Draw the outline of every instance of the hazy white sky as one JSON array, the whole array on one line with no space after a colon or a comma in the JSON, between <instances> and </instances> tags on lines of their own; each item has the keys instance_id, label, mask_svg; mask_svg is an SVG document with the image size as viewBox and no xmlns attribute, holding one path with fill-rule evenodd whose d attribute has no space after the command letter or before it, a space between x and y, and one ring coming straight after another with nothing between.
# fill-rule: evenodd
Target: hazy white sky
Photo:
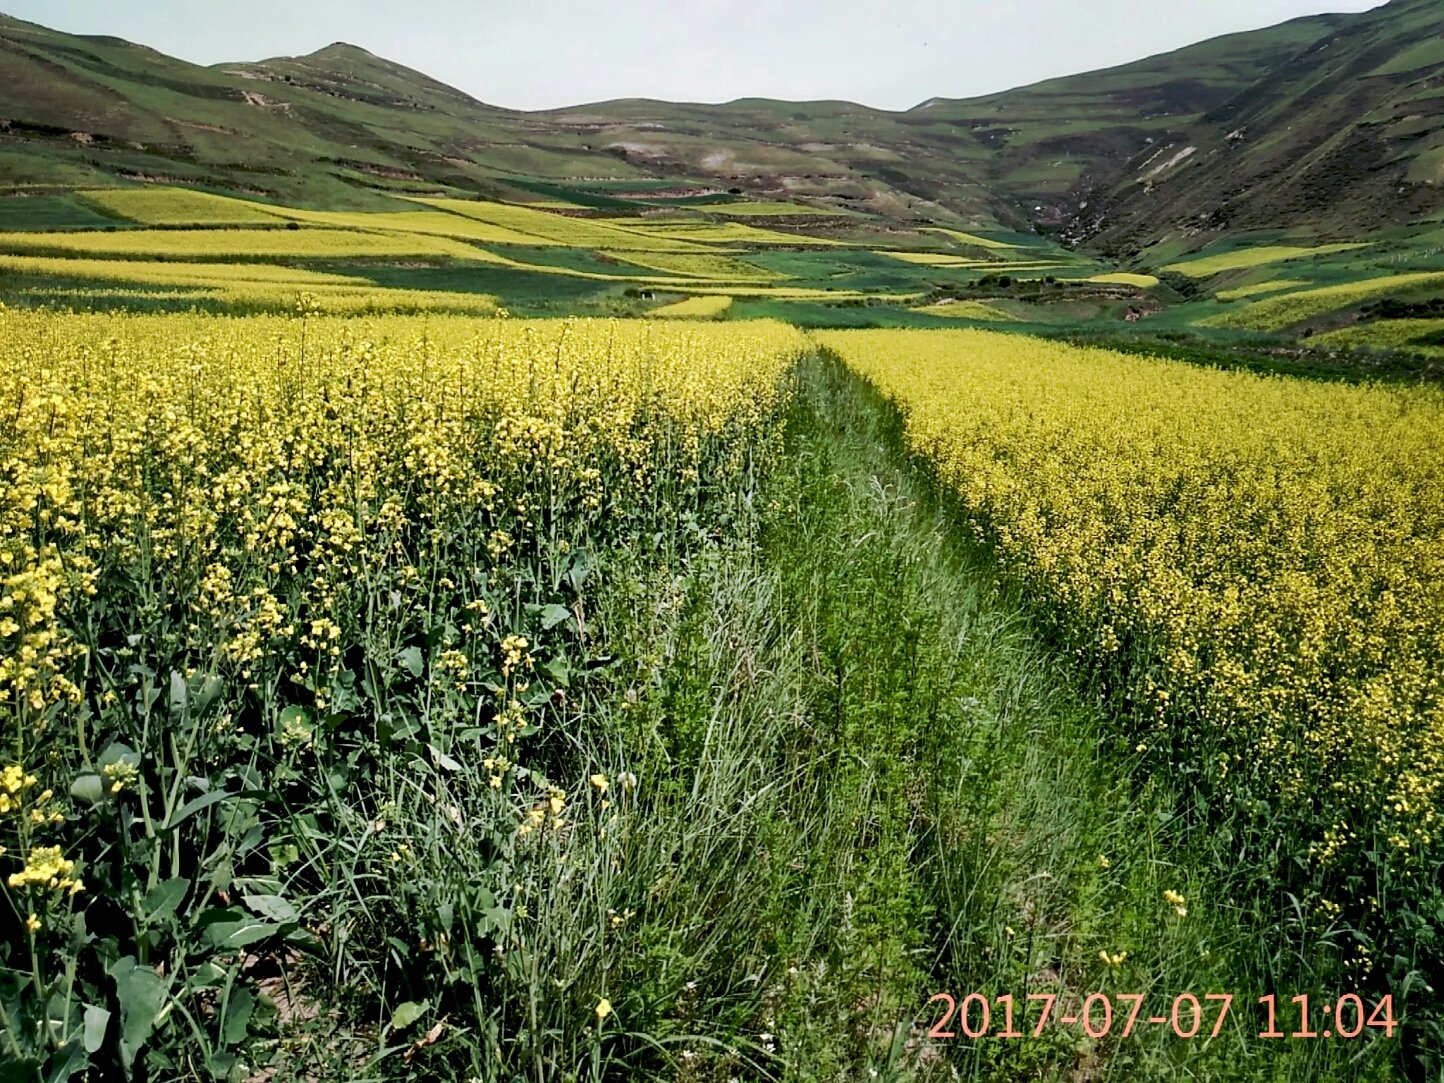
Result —
<instances>
[{"instance_id":1,"label":"hazy white sky","mask_svg":"<svg viewBox=\"0 0 1444 1083\"><path fill-rule=\"evenodd\" d=\"M839 98L900 110L933 96L964 97L1121 63L1233 31L1258 28L1302 15L1376 8L1381 0L836 0L613 0L599 4L566 0L226 0L0 0L0 11L67 31L122 36L194 62L209 63L303 54L337 40L347 41L432 75L494 105L535 110L626 96L716 102L747 96L799 99Z\"/></svg>"}]
</instances>

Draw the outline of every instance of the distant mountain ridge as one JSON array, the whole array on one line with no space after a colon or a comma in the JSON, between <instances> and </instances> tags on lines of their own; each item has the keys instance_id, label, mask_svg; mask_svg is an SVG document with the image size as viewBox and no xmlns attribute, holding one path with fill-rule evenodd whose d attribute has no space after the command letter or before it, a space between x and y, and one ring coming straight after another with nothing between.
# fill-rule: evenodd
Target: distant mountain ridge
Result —
<instances>
[{"instance_id":1,"label":"distant mountain ridge","mask_svg":"<svg viewBox=\"0 0 1444 1083\"><path fill-rule=\"evenodd\" d=\"M1324 236L1432 216L1444 209L1444 5L1432 0L1396 0L1364 14L1314 16L1205 42L1138 62L971 99L934 98L901 113L842 102L784 102L753 98L716 106L628 100L531 113L493 107L437 80L341 41L306 56L201 67L113 38L70 35L0 15L0 186L99 185L144 181L193 184L318 206L382 207L393 194L450 192L505 197L653 180L795 198L902 222L918 220L1061 232L1067 239L1129 255L1169 235L1311 224Z\"/></svg>"},{"instance_id":2,"label":"distant mountain ridge","mask_svg":"<svg viewBox=\"0 0 1444 1083\"><path fill-rule=\"evenodd\" d=\"M1215 233L1314 224L1338 237L1436 216L1444 206L1444 5L1434 0L1396 0L1385 7L1344 19L1309 46L1269 70L1258 82L1170 133L1168 140L1135 155L1118 174L1099 183L1076 220L1077 234L1126 253L1148 245L1164 230ZM1151 176L1158 163L1177 157L1179 163Z\"/></svg>"}]
</instances>

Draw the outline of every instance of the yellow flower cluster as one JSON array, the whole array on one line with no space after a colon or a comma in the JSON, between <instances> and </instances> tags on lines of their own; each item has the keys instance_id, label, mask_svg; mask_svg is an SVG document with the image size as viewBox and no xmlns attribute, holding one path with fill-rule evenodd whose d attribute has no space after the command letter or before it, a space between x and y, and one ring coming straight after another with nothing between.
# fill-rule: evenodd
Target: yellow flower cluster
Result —
<instances>
[{"instance_id":1,"label":"yellow flower cluster","mask_svg":"<svg viewBox=\"0 0 1444 1083\"><path fill-rule=\"evenodd\" d=\"M1050 612L1079 655L1123 682L1150 755L1169 758L1248 806L1260 800L1297 819L1323 867L1359 857L1363 823L1392 841L1395 860L1407 867L1439 835L1444 763L1444 398L1436 389L1344 386L1215 370L982 331L846 331L822 333L819 340L901 405L910 446L932 459L973 530L994 548L1005 571Z\"/></svg>"},{"instance_id":2,"label":"yellow flower cluster","mask_svg":"<svg viewBox=\"0 0 1444 1083\"><path fill-rule=\"evenodd\" d=\"M24 792L37 784L37 776L27 773L20 765L8 765L0 770L0 814L5 814L19 809L22 805Z\"/></svg>"},{"instance_id":3,"label":"yellow flower cluster","mask_svg":"<svg viewBox=\"0 0 1444 1083\"><path fill-rule=\"evenodd\" d=\"M74 870L74 862L63 858L60 846L32 848L22 870L9 876L7 882L11 889L24 889L32 887L42 887L75 895L84 890L83 882L71 876Z\"/></svg>"}]
</instances>

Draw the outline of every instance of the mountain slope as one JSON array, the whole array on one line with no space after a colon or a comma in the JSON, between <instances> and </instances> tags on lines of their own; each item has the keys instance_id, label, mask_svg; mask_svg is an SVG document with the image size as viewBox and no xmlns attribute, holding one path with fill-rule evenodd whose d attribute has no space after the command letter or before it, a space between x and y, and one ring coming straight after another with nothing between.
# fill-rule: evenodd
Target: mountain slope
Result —
<instances>
[{"instance_id":1,"label":"mountain slope","mask_svg":"<svg viewBox=\"0 0 1444 1083\"><path fill-rule=\"evenodd\" d=\"M1349 16L1323 15L1293 20L1264 30L1229 35L1114 68L1051 80L979 98L958 100L932 99L909 111L905 122L940 153L969 139L990 150L986 171L988 185L1022 207L1034 222L1059 222L1077 201L1078 195L1110 177L1141 148L1160 134L1201 117L1288 60L1323 35L1347 23Z\"/></svg>"},{"instance_id":2,"label":"mountain slope","mask_svg":"<svg viewBox=\"0 0 1444 1083\"><path fill-rule=\"evenodd\" d=\"M1386 226L1416 222L1444 210L1444 6L1433 0L1396 0L1384 7L1344 20L1305 50L1275 67L1257 82L1136 155L1120 174L1099 187L1077 222L1079 235L1125 254L1138 250L1168 234L1208 236L1247 230L1307 227L1323 237L1344 239Z\"/></svg>"},{"instance_id":3,"label":"mountain slope","mask_svg":"<svg viewBox=\"0 0 1444 1083\"><path fill-rule=\"evenodd\" d=\"M338 43L306 56L199 67L117 39L68 35L0 15L0 133L0 185L110 184L157 180L202 185L314 206L380 208L395 194L574 195L579 200L645 197L648 189L699 193L734 188L868 213L889 221L1063 229L1066 235L1130 253L1170 233L1313 219L1332 229L1358 230L1438 209L1441 186L1439 39L1444 33L1436 0L1397 0L1365 15L1321 15L1221 38L1138 62L967 100L933 99L903 113L842 102L783 102L752 98L715 106L626 99L534 114L501 109L357 47Z\"/></svg>"},{"instance_id":4,"label":"mountain slope","mask_svg":"<svg viewBox=\"0 0 1444 1083\"><path fill-rule=\"evenodd\" d=\"M201 184L327 206L369 205L387 188L442 185L484 191L509 168L534 176L571 176L581 164L564 148L518 148L517 114L488 107L443 84L349 46L333 46L307 58L206 69L117 39L68 35L0 15L0 118L0 166L7 184L42 184L57 181L96 184L155 179ZM626 167L613 161L613 172L627 173Z\"/></svg>"}]
</instances>

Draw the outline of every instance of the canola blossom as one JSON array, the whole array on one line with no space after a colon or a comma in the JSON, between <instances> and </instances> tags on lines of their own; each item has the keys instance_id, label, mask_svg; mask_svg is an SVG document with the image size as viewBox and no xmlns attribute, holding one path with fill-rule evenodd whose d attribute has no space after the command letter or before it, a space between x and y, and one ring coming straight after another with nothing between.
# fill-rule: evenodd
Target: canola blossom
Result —
<instances>
[{"instance_id":1,"label":"canola blossom","mask_svg":"<svg viewBox=\"0 0 1444 1083\"><path fill-rule=\"evenodd\" d=\"M273 732L279 755L301 755L318 737L324 711L359 710L357 671L372 682L382 663L422 673L423 657L400 649L407 635L435 645L425 663L437 703L450 696L462 717L487 722L495 787L511 781L532 713L526 685L540 654L535 617L563 574L580 575L574 554L653 535L653 523L678 520L713 494L728 493L775 433L786 373L807 345L801 333L777 322L715 327L650 322L477 320L455 317L317 318L304 309L292 317L71 315L0 310L0 733L20 760L0 767L0 864L12 888L75 885L83 863L62 816L30 790L92 793L94 803L156 800L157 775L121 741L144 748L156 696L145 692L155 674L171 673L171 704L215 699L230 706L194 749L221 768L257 727Z\"/></svg>"},{"instance_id":2,"label":"canola blossom","mask_svg":"<svg viewBox=\"0 0 1444 1083\"><path fill-rule=\"evenodd\" d=\"M1172 766L1244 811L1290 818L1318 875L1359 867L1373 849L1405 873L1426 869L1437 848L1444 770L1444 400L1434 389L1341 386L1215 370L981 331L868 331L823 332L819 340L900 406L909 442L956 493L969 527L995 550L1002 569L1040 605L1070 644L1133 709L1139 752Z\"/></svg>"},{"instance_id":3,"label":"canola blossom","mask_svg":"<svg viewBox=\"0 0 1444 1083\"><path fill-rule=\"evenodd\" d=\"M710 319L724 315L732 305L732 297L724 295L691 297L674 303L663 305L649 311L647 315L654 318Z\"/></svg>"}]
</instances>

